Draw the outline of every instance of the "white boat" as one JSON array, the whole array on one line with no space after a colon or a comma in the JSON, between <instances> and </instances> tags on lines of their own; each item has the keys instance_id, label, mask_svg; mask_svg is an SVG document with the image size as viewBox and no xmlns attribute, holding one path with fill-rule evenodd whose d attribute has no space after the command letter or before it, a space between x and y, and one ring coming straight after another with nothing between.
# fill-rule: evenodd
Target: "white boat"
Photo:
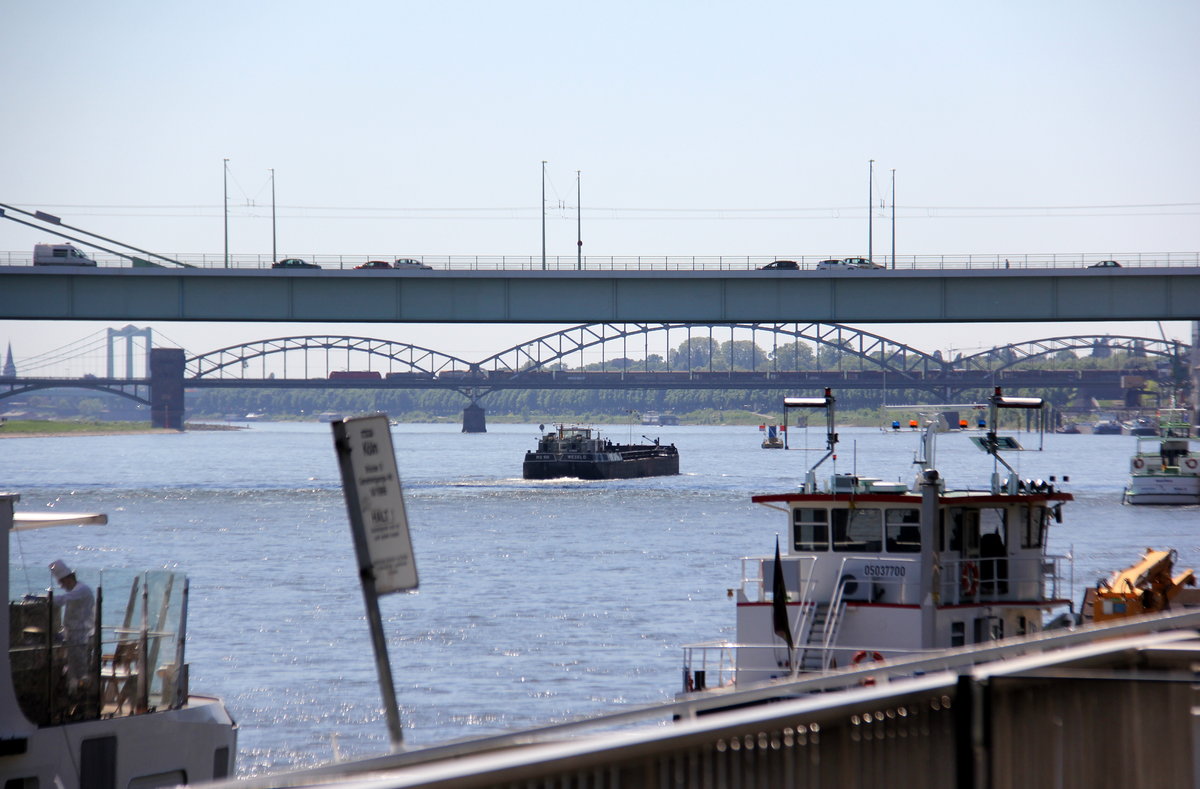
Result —
<instances>
[{"instance_id":1,"label":"white boat","mask_svg":"<svg viewBox=\"0 0 1200 789\"><path fill-rule=\"evenodd\" d=\"M799 491L754 496L752 500L785 514L784 551L776 541L775 555L743 558L740 584L730 592L736 599L737 640L684 647L684 691L769 680L1038 632L1055 609L1070 608L1069 589L1064 582L1071 560L1047 554L1046 533L1072 495L1059 489L1055 480L1021 480L1000 452L1021 449L1013 438L995 434L998 412L1005 408L1041 408L1041 399L1004 397L998 388L990 401L987 433L970 437L993 461L990 482L978 488L951 489L934 464L934 419L922 434L914 484L836 473L825 487L818 486L816 469L835 452L834 399L828 389L822 398L787 398L785 406L825 409L828 421L827 454L812 467Z\"/></svg>"},{"instance_id":2,"label":"white boat","mask_svg":"<svg viewBox=\"0 0 1200 789\"><path fill-rule=\"evenodd\" d=\"M188 588L184 575L160 570L138 575L127 585L106 573L104 577L110 598L98 583L92 598L93 622L82 640L64 643L58 637L60 620L50 592L10 592L9 531L50 526L107 523L105 514L13 513L18 494L0 493L0 530L3 534L0 567L0 588L5 589L6 603L0 614L0 631L9 635L9 647L0 658L0 779L4 786L25 789L80 789L102 787L145 789L231 777L236 753L236 725L218 698L190 694L184 654ZM36 578L50 580L50 574L43 567ZM74 576L69 568L62 568L63 576Z\"/></svg>"},{"instance_id":3,"label":"white boat","mask_svg":"<svg viewBox=\"0 0 1200 789\"><path fill-rule=\"evenodd\" d=\"M1159 436L1137 436L1135 453L1132 458L1130 483L1124 494L1124 502L1131 504L1154 504L1177 505L1200 504L1200 438L1193 437L1186 410L1170 409L1159 413Z\"/></svg>"}]
</instances>

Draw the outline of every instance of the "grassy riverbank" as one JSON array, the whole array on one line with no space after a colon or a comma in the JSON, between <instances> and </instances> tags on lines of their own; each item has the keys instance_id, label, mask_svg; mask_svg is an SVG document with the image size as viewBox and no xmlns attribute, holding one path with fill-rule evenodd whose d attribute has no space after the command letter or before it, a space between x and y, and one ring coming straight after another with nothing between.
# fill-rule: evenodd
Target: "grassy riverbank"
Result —
<instances>
[{"instance_id":1,"label":"grassy riverbank","mask_svg":"<svg viewBox=\"0 0 1200 789\"><path fill-rule=\"evenodd\" d=\"M62 420L9 420L0 424L0 438L71 436L98 436L102 435L176 433L181 431L163 428L154 428L144 422ZM233 426L195 425L188 423L185 430L241 429Z\"/></svg>"}]
</instances>

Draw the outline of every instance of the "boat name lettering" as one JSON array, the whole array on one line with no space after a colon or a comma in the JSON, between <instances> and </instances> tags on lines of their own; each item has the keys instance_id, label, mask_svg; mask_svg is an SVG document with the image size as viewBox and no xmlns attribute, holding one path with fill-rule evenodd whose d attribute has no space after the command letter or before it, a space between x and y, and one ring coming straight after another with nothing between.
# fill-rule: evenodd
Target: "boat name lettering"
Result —
<instances>
[{"instance_id":1,"label":"boat name lettering","mask_svg":"<svg viewBox=\"0 0 1200 789\"><path fill-rule=\"evenodd\" d=\"M906 574L906 567L899 565L886 565L866 564L863 568L864 575L868 577L904 577Z\"/></svg>"}]
</instances>

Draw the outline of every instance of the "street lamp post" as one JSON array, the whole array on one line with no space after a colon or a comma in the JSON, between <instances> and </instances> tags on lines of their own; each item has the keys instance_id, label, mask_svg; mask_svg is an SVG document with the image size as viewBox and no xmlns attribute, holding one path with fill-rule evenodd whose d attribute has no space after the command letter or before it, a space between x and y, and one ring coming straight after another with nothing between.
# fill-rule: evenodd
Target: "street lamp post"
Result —
<instances>
[{"instance_id":1,"label":"street lamp post","mask_svg":"<svg viewBox=\"0 0 1200 789\"><path fill-rule=\"evenodd\" d=\"M224 210L224 267L229 269L229 235L228 224L229 220L228 203L228 190L227 186L228 176L228 158L223 158L223 165Z\"/></svg>"},{"instance_id":2,"label":"street lamp post","mask_svg":"<svg viewBox=\"0 0 1200 789\"><path fill-rule=\"evenodd\" d=\"M545 197L545 172L547 161L543 160L541 163L542 167L541 210L541 241L542 245L541 254L541 269L546 270L546 220Z\"/></svg>"},{"instance_id":3,"label":"street lamp post","mask_svg":"<svg viewBox=\"0 0 1200 789\"><path fill-rule=\"evenodd\" d=\"M582 270L582 248L583 244L581 234L581 185L580 181L581 177L579 169L577 171L577 270Z\"/></svg>"},{"instance_id":4,"label":"street lamp post","mask_svg":"<svg viewBox=\"0 0 1200 789\"><path fill-rule=\"evenodd\" d=\"M869 237L868 261L873 263L873 169L874 159L870 160L869 181L868 218Z\"/></svg>"},{"instance_id":5,"label":"street lamp post","mask_svg":"<svg viewBox=\"0 0 1200 789\"><path fill-rule=\"evenodd\" d=\"M271 180L272 210L272 264L278 260L277 254L276 231L276 211L275 188L275 173L274 168L270 168Z\"/></svg>"}]
</instances>

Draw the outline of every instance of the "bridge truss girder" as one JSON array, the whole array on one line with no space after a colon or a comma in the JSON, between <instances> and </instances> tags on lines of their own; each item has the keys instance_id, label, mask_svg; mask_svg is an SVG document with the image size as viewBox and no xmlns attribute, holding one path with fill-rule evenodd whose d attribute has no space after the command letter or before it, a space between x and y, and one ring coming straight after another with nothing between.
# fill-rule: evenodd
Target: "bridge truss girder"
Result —
<instances>
[{"instance_id":1,"label":"bridge truss girder","mask_svg":"<svg viewBox=\"0 0 1200 789\"><path fill-rule=\"evenodd\" d=\"M791 342L807 341L837 350L839 354L857 359L861 369L881 369L902 379L916 371L926 372L943 369L946 365L939 357L871 333L840 324L822 323L736 323L730 324L662 323L594 323L579 325L534 339L481 360L477 366L487 372L511 371L515 377L524 371L541 369L592 349L620 341L622 345L622 357L627 358L628 338L641 336L648 340L651 333L662 332L670 370L671 332L682 333L691 341L697 329L707 329L710 340L715 330L728 331L732 340L738 331L750 333L751 342L757 345L757 334L765 332L772 337L771 369L777 370L779 339L784 338Z\"/></svg>"},{"instance_id":2,"label":"bridge truss girder","mask_svg":"<svg viewBox=\"0 0 1200 789\"><path fill-rule=\"evenodd\" d=\"M316 337L295 336L276 338L222 348L192 357L186 361L185 368L189 377L196 378L228 377L243 378L252 360L264 360L275 355L282 355L286 378L287 354L304 353L304 377L309 378L308 353L312 351L345 352L348 358L351 353L362 353L388 360L389 364L398 364L403 368L399 372L410 372L434 375L450 369L472 370L472 364L463 359L420 346L373 338L346 336L324 336ZM329 365L327 360L321 371L323 377L329 374ZM238 375L226 376L230 370L236 370Z\"/></svg>"}]
</instances>

